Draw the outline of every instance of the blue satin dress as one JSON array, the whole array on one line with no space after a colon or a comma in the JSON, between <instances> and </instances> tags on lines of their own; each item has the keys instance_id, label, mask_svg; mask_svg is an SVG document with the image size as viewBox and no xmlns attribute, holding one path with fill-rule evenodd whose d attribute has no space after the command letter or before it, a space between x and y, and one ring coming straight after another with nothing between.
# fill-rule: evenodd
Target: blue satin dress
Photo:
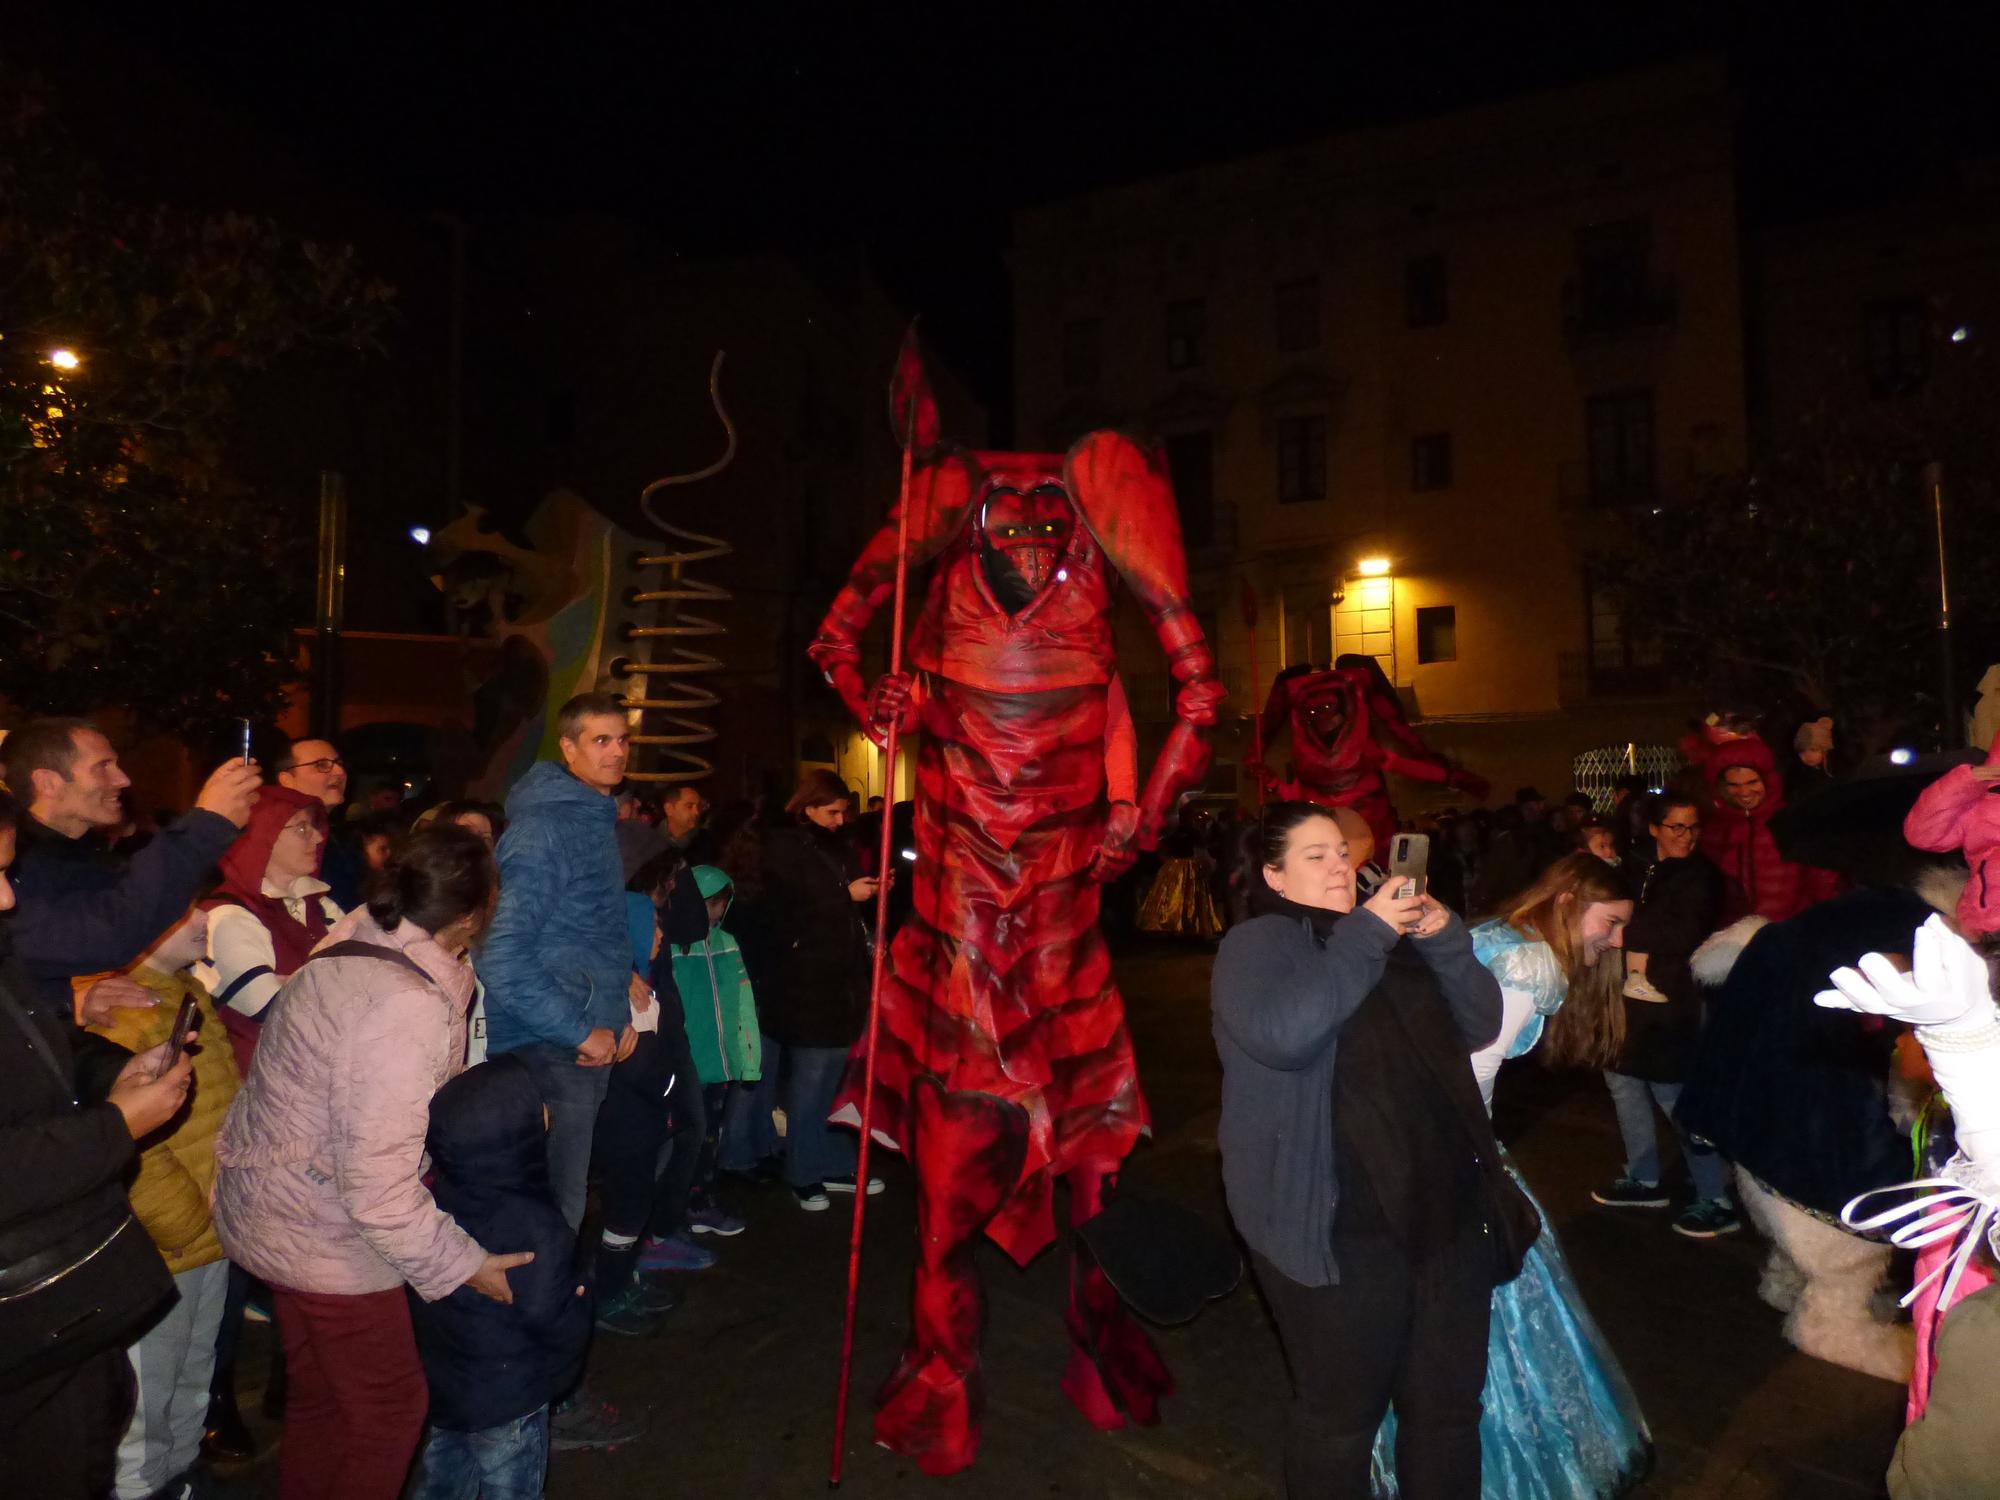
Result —
<instances>
[{"instance_id":1,"label":"blue satin dress","mask_svg":"<svg viewBox=\"0 0 2000 1500\"><path fill-rule=\"evenodd\" d=\"M1487 1500L1608 1500L1634 1485L1650 1467L1651 1435L1624 1373L1584 1304L1546 1212L1510 1161L1507 1169L1542 1214L1543 1231L1528 1251L1520 1276L1494 1291L1480 1433L1482 1458L1481 1494ZM1560 1007L1568 988L1547 944L1525 937L1503 921L1492 921L1472 930L1475 952L1505 988L1530 995L1535 1011L1508 1048L1508 1058L1522 1056L1538 1042L1545 1019ZM1383 1500L1399 1495L1393 1468L1395 1417L1392 1411L1377 1434L1373 1458L1372 1489Z\"/></svg>"}]
</instances>

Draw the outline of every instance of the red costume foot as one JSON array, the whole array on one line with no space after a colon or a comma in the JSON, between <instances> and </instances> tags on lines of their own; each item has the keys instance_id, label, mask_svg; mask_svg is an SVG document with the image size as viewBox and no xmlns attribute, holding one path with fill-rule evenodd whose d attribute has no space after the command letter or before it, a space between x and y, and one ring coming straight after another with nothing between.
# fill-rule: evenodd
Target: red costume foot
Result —
<instances>
[{"instance_id":1,"label":"red costume foot","mask_svg":"<svg viewBox=\"0 0 2000 1500\"><path fill-rule=\"evenodd\" d=\"M1101 1211L1105 1186L1115 1184L1115 1171L1081 1166L1065 1176L1070 1188L1071 1233L1070 1300L1064 1316L1074 1346L1060 1388L1092 1425L1106 1431L1122 1428L1128 1421L1149 1427L1159 1420L1159 1401L1174 1392L1173 1378L1145 1333L1073 1231Z\"/></svg>"},{"instance_id":2,"label":"red costume foot","mask_svg":"<svg viewBox=\"0 0 2000 1500\"><path fill-rule=\"evenodd\" d=\"M911 1157L916 1170L919 1248L910 1337L896 1369L880 1391L874 1433L877 1443L914 1460L926 1474L947 1475L968 1467L978 1454L983 1391L977 1359L985 1309L974 1260L975 1242L1019 1180L1027 1152L1029 1121L1025 1109L990 1095L967 1092L945 1093L934 1077L919 1076L911 1089Z\"/></svg>"}]
</instances>

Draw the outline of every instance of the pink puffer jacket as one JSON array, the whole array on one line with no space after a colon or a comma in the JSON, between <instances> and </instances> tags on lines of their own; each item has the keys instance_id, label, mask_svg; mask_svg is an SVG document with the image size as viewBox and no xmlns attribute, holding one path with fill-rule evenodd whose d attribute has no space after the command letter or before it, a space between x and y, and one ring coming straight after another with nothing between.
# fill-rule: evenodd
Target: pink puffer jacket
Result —
<instances>
[{"instance_id":1,"label":"pink puffer jacket","mask_svg":"<svg viewBox=\"0 0 2000 1500\"><path fill-rule=\"evenodd\" d=\"M216 1226L229 1257L276 1286L326 1295L386 1291L407 1282L426 1300L438 1300L466 1282L483 1261L483 1248L437 1207L419 1178L432 1094L461 1069L473 973L407 920L385 934L363 907L341 919L320 947L351 940L398 950L423 969L431 983L388 959L358 955L311 960L286 984L267 1011L251 1071L229 1113L217 1143Z\"/></svg>"}]
</instances>

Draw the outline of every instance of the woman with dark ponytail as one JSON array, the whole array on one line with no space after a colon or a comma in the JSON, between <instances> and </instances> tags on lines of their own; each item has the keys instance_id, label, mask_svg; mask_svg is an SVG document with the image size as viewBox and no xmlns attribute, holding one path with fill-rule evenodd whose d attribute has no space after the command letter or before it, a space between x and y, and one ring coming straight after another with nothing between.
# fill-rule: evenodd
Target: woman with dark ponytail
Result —
<instances>
[{"instance_id":1,"label":"woman with dark ponytail","mask_svg":"<svg viewBox=\"0 0 2000 1500\"><path fill-rule=\"evenodd\" d=\"M462 1065L472 973L464 955L490 919L497 880L492 855L478 834L456 826L431 826L405 837L375 878L366 906L345 916L270 1004L250 1072L217 1140L216 1226L229 1257L270 1284L290 1376L279 1494L389 1500L399 1495L421 1431L427 1397L404 1287L433 1302L466 1285L498 1302L513 1301L506 1273L534 1256L489 1253L437 1206L419 1176L432 1096Z\"/></svg>"},{"instance_id":2,"label":"woman with dark ponytail","mask_svg":"<svg viewBox=\"0 0 2000 1500\"><path fill-rule=\"evenodd\" d=\"M1223 937L1211 979L1214 1031L1224 1073L1219 1141L1227 1200L1282 1338L1294 1385L1283 1463L1292 1496L1369 1494L1373 1437L1392 1406L1399 1420L1393 1472L1409 1497L1477 1495L1480 1483L1480 1401L1491 1290L1514 1274L1536 1227L1532 1210L1507 1178L1467 1057L1494 1038L1503 1016L1499 985L1477 958L1462 922L1430 897L1391 879L1357 909L1353 860L1338 821L1325 809L1302 802L1271 803L1245 843L1251 916Z\"/></svg>"}]
</instances>

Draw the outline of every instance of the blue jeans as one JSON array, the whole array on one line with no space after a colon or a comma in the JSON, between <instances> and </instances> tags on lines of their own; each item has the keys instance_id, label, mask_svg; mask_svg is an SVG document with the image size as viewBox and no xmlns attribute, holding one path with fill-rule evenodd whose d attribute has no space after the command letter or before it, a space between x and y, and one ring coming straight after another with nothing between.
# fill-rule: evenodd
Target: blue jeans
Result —
<instances>
[{"instance_id":1,"label":"blue jeans","mask_svg":"<svg viewBox=\"0 0 2000 1500\"><path fill-rule=\"evenodd\" d=\"M547 1141L549 1174L556 1202L573 1230L579 1229L584 1215L595 1125L610 1083L612 1068L578 1066L573 1048L537 1042L516 1049L514 1053L528 1065L550 1114Z\"/></svg>"},{"instance_id":2,"label":"blue jeans","mask_svg":"<svg viewBox=\"0 0 2000 1500\"><path fill-rule=\"evenodd\" d=\"M780 1155L780 1144L773 1119L773 1110L778 1104L783 1048L775 1039L765 1034L761 1039L761 1073L759 1081L742 1085L731 1093L721 1126L717 1165L726 1172L749 1173L762 1161Z\"/></svg>"},{"instance_id":3,"label":"blue jeans","mask_svg":"<svg viewBox=\"0 0 2000 1500\"><path fill-rule=\"evenodd\" d=\"M547 1469L550 1413L545 1405L533 1413L495 1427L469 1432L429 1428L420 1458L418 1476L410 1500L540 1500Z\"/></svg>"},{"instance_id":4,"label":"blue jeans","mask_svg":"<svg viewBox=\"0 0 2000 1500\"><path fill-rule=\"evenodd\" d=\"M827 1124L826 1118L843 1078L850 1049L844 1047L824 1048L789 1047L784 1050L788 1071L780 1090L787 1121L784 1181L796 1188L808 1188L836 1176L852 1175L856 1171L857 1133Z\"/></svg>"},{"instance_id":5,"label":"blue jeans","mask_svg":"<svg viewBox=\"0 0 2000 1500\"><path fill-rule=\"evenodd\" d=\"M1638 1182L1655 1186L1660 1180L1661 1172L1653 1110L1655 1102L1672 1122L1675 1106L1683 1086L1678 1083L1660 1083L1607 1071L1603 1075L1611 1093L1627 1160L1626 1175ZM1676 1123L1683 1159L1692 1180L1696 1201L1726 1199L1722 1159L1715 1151L1692 1142Z\"/></svg>"}]
</instances>

